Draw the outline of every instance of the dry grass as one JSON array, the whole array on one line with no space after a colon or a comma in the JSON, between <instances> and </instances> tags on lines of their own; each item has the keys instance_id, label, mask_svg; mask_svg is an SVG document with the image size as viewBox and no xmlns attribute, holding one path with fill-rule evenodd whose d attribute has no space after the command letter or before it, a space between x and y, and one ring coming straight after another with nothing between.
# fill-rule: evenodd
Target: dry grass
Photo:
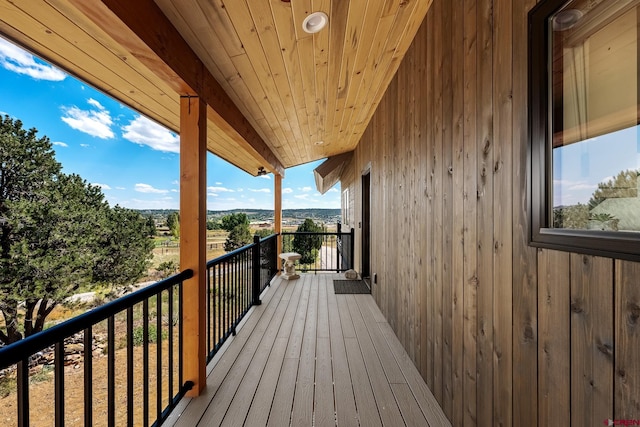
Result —
<instances>
[{"instance_id":1,"label":"dry grass","mask_svg":"<svg viewBox=\"0 0 640 427\"><path fill-rule=\"evenodd\" d=\"M54 394L53 370L51 366L37 366L30 373L30 421L32 426L47 426L52 425L54 418L53 398ZM67 425L83 425L84 401L84 373L80 362L65 367L65 419ZM97 426L106 425L107 395L107 358L102 354L95 354L93 361L93 425ZM0 422L8 426L17 425L17 404L15 390L15 377L8 376L0 384ZM134 351L134 409L135 425L142 424L143 393L142 386L143 346L135 346ZM126 369L116 369L116 425L126 425L127 417ZM149 274L149 280L155 279L155 269L162 262L173 261L179 266L179 243L156 247L153 252L154 256ZM221 231L209 231L207 237L207 260L213 259L224 254L224 242L228 233ZM151 388L149 397L150 405L150 421L155 420L156 406L155 382L156 378L156 360L155 356L156 344L150 343L149 348L150 360L149 367ZM169 398L168 381L168 340L163 339L162 387L163 406L166 406ZM51 314L48 321L57 323L82 313L86 310L81 307L68 308L60 305ZM116 347L122 347L122 342L126 342L126 333L124 316L118 316L116 322ZM116 348L116 367L126 366L126 348ZM174 388L178 386L177 371L177 338L174 344L176 355L171 375L174 375ZM100 324L94 328L94 333L104 333L104 325Z\"/></svg>"},{"instance_id":2,"label":"dry grass","mask_svg":"<svg viewBox=\"0 0 640 427\"><path fill-rule=\"evenodd\" d=\"M51 367L38 367L33 370L30 388L30 421L32 426L53 426L54 414L54 394L53 373ZM82 425L84 414L84 377L82 364L65 367L65 425ZM93 426L107 426L107 357L94 357L93 364ZM143 405L142 370L143 364L142 345L134 348L134 425L142 425L143 415ZM126 369L116 369L115 387L116 405L116 425L127 425L127 394ZM0 422L8 426L17 425L17 405L15 391L8 396L0 399ZM155 420L156 406L156 363L155 358L156 344L149 344L150 361L149 365L150 389L149 396L150 408L149 425ZM168 400L168 370L166 358L162 367L162 382L163 404L166 407ZM126 348L116 350L116 366L126 366ZM177 384L177 363L173 370L175 388ZM169 342L165 340L163 344L163 351L166 357Z\"/></svg>"}]
</instances>

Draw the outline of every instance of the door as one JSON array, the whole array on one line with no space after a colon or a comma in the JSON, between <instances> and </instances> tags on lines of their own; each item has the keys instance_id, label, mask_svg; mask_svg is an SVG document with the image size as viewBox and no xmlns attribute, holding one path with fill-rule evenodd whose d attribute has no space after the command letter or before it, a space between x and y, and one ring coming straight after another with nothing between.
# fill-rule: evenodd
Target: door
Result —
<instances>
[{"instance_id":1,"label":"door","mask_svg":"<svg viewBox=\"0 0 640 427\"><path fill-rule=\"evenodd\" d=\"M371 254L370 239L370 169L362 175L362 219L361 223L362 241L362 262L361 275L364 279L368 279L370 276L370 258Z\"/></svg>"}]
</instances>

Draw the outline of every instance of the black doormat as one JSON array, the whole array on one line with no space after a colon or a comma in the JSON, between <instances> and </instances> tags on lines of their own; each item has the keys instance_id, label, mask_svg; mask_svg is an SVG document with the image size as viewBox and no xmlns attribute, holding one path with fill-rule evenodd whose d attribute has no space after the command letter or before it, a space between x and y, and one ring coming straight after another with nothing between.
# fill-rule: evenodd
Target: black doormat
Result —
<instances>
[{"instance_id":1,"label":"black doormat","mask_svg":"<svg viewBox=\"0 0 640 427\"><path fill-rule=\"evenodd\" d=\"M369 294L371 293L369 288L364 281L360 280L333 280L335 294Z\"/></svg>"}]
</instances>

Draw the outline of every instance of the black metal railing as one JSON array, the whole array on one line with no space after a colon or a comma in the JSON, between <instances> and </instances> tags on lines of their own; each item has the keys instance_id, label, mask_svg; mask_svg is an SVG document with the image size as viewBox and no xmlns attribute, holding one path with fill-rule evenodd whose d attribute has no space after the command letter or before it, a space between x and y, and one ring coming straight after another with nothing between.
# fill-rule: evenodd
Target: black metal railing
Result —
<instances>
[{"instance_id":1,"label":"black metal railing","mask_svg":"<svg viewBox=\"0 0 640 427\"><path fill-rule=\"evenodd\" d=\"M304 272L332 271L339 272L353 268L353 254L354 230L352 229L347 233L342 233L340 224L338 224L337 232L281 232L282 238L283 252L294 252L299 253L302 257L298 263L297 270Z\"/></svg>"},{"instance_id":2,"label":"black metal railing","mask_svg":"<svg viewBox=\"0 0 640 427\"><path fill-rule=\"evenodd\" d=\"M83 395L82 414L73 414L74 424L92 425L97 422L109 425L161 425L176 404L193 385L189 382L183 383L183 369L182 282L194 276L190 269L176 275L113 301L22 340L0 349L0 378L4 381L15 381L15 394L17 402L16 426L29 426L34 409L30 403L30 377L46 371L54 376L54 394L46 401L51 403L51 425L64 426L66 416L65 402L71 393ZM72 374L71 370L82 372L82 392L70 384L71 390L65 389L65 379ZM4 423L11 414L3 414Z\"/></svg>"},{"instance_id":3,"label":"black metal railing","mask_svg":"<svg viewBox=\"0 0 640 427\"><path fill-rule=\"evenodd\" d=\"M207 263L207 350L208 356L207 361L211 360L229 336L235 335L236 327L252 306L260 304L260 294L268 285L277 272L277 262L276 245L278 236L274 234L261 240L257 235L253 243L223 255Z\"/></svg>"},{"instance_id":4,"label":"black metal railing","mask_svg":"<svg viewBox=\"0 0 640 427\"><path fill-rule=\"evenodd\" d=\"M264 291L278 271L278 261L277 246L278 236L276 233L261 240L260 241L260 277L259 281L260 287L260 294Z\"/></svg>"}]
</instances>

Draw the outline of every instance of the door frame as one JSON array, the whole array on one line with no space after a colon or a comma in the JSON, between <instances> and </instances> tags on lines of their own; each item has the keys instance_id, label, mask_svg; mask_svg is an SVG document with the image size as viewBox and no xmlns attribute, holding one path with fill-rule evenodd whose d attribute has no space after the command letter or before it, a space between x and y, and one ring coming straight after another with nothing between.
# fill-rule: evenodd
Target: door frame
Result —
<instances>
[{"instance_id":1,"label":"door frame","mask_svg":"<svg viewBox=\"0 0 640 427\"><path fill-rule=\"evenodd\" d=\"M371 277L371 167L369 164L363 171L361 177L361 233L361 277L364 279Z\"/></svg>"}]
</instances>

